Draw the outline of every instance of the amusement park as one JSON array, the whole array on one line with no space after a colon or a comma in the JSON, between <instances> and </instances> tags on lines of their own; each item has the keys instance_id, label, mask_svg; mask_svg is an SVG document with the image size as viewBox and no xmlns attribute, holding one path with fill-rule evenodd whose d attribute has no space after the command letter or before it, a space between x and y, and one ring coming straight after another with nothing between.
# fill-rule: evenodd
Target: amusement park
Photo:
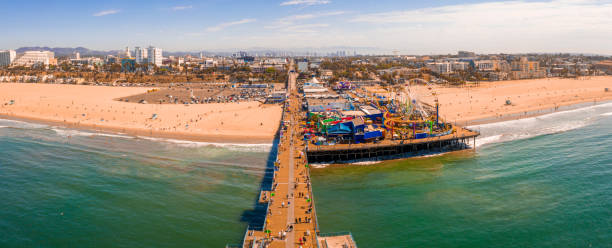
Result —
<instances>
[{"instance_id":1,"label":"amusement park","mask_svg":"<svg viewBox=\"0 0 612 248\"><path fill-rule=\"evenodd\" d=\"M307 117L300 123L303 130L303 138L306 143L308 159L312 162L337 162L376 159L385 159L390 157L409 156L427 153L470 148L470 143L474 142L479 133L447 122L440 114L440 106L433 85L423 79L416 79L392 86L385 86L375 81L349 82L337 82L333 87L326 87L315 78L303 83L301 88L304 99L302 107Z\"/></svg>"},{"instance_id":2,"label":"amusement park","mask_svg":"<svg viewBox=\"0 0 612 248\"><path fill-rule=\"evenodd\" d=\"M432 87L424 80L415 80L399 86L385 88L379 85L360 85L349 82L340 82L333 88L335 92L326 91L327 95L321 94L323 87L313 78L310 82L304 84L304 95L306 99L307 120L302 123L304 130L304 138L314 145L356 144L365 143L378 143L385 140L413 140L448 135L454 132L453 125L444 121L439 114L439 105ZM427 96L435 99L433 105L423 102L418 92L414 86L427 87ZM315 96L309 93L316 88L319 94ZM322 98L328 100L326 104L322 99L312 98Z\"/></svg>"}]
</instances>

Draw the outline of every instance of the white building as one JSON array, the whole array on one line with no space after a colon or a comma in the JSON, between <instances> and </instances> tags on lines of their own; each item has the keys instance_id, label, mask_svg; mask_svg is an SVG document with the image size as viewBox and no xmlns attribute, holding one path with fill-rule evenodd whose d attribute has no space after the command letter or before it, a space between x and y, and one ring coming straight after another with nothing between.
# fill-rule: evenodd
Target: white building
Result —
<instances>
[{"instance_id":1,"label":"white building","mask_svg":"<svg viewBox=\"0 0 612 248\"><path fill-rule=\"evenodd\" d=\"M468 70L469 66L469 63L467 62L460 62L456 61L458 62L452 62L451 66L451 70L454 71L464 71Z\"/></svg>"},{"instance_id":2,"label":"white building","mask_svg":"<svg viewBox=\"0 0 612 248\"><path fill-rule=\"evenodd\" d=\"M147 49L139 47L135 47L135 57L136 63L140 64L147 63L148 56L148 52Z\"/></svg>"},{"instance_id":3,"label":"white building","mask_svg":"<svg viewBox=\"0 0 612 248\"><path fill-rule=\"evenodd\" d=\"M15 60L16 56L16 52L13 50L3 50L5 51L0 51L0 66L8 66Z\"/></svg>"},{"instance_id":4,"label":"white building","mask_svg":"<svg viewBox=\"0 0 612 248\"><path fill-rule=\"evenodd\" d=\"M451 71L451 64L448 62L434 62L432 63L428 63L427 66L430 70L436 73L442 74L443 73L450 73Z\"/></svg>"},{"instance_id":5,"label":"white building","mask_svg":"<svg viewBox=\"0 0 612 248\"><path fill-rule=\"evenodd\" d=\"M475 61L475 65L478 70L481 71L494 71L495 69L495 65L494 61L488 60L478 60L480 61Z\"/></svg>"},{"instance_id":6,"label":"white building","mask_svg":"<svg viewBox=\"0 0 612 248\"><path fill-rule=\"evenodd\" d=\"M308 62L307 62L302 61L297 63L298 71L301 72L307 72L308 70Z\"/></svg>"},{"instance_id":7,"label":"white building","mask_svg":"<svg viewBox=\"0 0 612 248\"><path fill-rule=\"evenodd\" d=\"M331 70L322 70L320 71L321 77L322 79L327 80L332 78L333 76L333 71Z\"/></svg>"},{"instance_id":8,"label":"white building","mask_svg":"<svg viewBox=\"0 0 612 248\"><path fill-rule=\"evenodd\" d=\"M206 61L205 59L204 66L207 68L216 67L218 64L218 62L212 59L207 59Z\"/></svg>"},{"instance_id":9,"label":"white building","mask_svg":"<svg viewBox=\"0 0 612 248\"><path fill-rule=\"evenodd\" d=\"M151 45L148 49L148 62L149 64L153 64L159 67L162 66L163 58L162 53L162 49L160 48L156 48L152 46Z\"/></svg>"},{"instance_id":10,"label":"white building","mask_svg":"<svg viewBox=\"0 0 612 248\"><path fill-rule=\"evenodd\" d=\"M54 59L54 53L50 51L27 51L13 62L14 65L22 66L43 65L49 65Z\"/></svg>"}]
</instances>

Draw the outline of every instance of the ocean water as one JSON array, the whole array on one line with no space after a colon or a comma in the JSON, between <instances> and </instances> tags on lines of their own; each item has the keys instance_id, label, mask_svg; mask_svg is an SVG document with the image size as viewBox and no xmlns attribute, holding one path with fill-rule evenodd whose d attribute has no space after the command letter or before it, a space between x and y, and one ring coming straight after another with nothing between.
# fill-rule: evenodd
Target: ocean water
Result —
<instances>
[{"instance_id":1,"label":"ocean water","mask_svg":"<svg viewBox=\"0 0 612 248\"><path fill-rule=\"evenodd\" d=\"M612 103L596 106L527 119L472 127L481 130L482 135L477 142L477 149L423 158L394 161L373 165L330 167L313 170L312 181L321 232L350 231L360 247L612 247Z\"/></svg>"},{"instance_id":2,"label":"ocean water","mask_svg":"<svg viewBox=\"0 0 612 248\"><path fill-rule=\"evenodd\" d=\"M0 120L0 247L223 247L228 243L239 243L242 239L256 199L269 155L271 145L228 145L222 146L192 142L138 138L114 134L100 134L14 121Z\"/></svg>"},{"instance_id":3,"label":"ocean water","mask_svg":"<svg viewBox=\"0 0 612 248\"><path fill-rule=\"evenodd\" d=\"M331 166L313 170L312 179L319 224L322 232L351 231L359 247L612 247L612 103L533 118L471 127L483 132L474 150L376 164L366 163L340 167ZM134 137L118 134L102 134L0 119L0 247L222 247L228 243L240 243L252 213L269 158L272 145L227 145Z\"/></svg>"}]
</instances>

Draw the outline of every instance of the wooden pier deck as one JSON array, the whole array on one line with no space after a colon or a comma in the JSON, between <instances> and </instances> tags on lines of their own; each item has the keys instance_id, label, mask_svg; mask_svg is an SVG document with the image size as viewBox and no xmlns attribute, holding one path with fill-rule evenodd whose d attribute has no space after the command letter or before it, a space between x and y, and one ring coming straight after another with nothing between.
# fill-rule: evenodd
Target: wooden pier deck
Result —
<instances>
[{"instance_id":1,"label":"wooden pier deck","mask_svg":"<svg viewBox=\"0 0 612 248\"><path fill-rule=\"evenodd\" d=\"M301 103L296 84L297 73L290 73L288 88L290 95L283 113L283 129L279 144L272 189L268 191L262 191L257 202L269 204L263 228L256 230L247 230L241 247L247 248L256 247L283 248L296 247L319 247L318 232L318 226L312 191L308 164L306 156L305 142L301 139L299 122L306 116L300 111Z\"/></svg>"}]
</instances>

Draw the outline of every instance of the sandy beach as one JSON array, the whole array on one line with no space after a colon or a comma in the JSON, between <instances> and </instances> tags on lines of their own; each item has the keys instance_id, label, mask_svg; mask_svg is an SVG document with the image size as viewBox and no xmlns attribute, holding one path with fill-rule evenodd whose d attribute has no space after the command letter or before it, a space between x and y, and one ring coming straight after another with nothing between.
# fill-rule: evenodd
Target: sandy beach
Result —
<instances>
[{"instance_id":1,"label":"sandy beach","mask_svg":"<svg viewBox=\"0 0 612 248\"><path fill-rule=\"evenodd\" d=\"M0 88L0 118L27 120L74 128L123 133L129 135L179 139L197 141L228 143L271 143L278 128L281 115L281 107L277 105L263 105L258 102L199 104L186 105L180 104L142 104L112 100L145 92L150 88L91 86L41 84L1 83Z\"/></svg>"},{"instance_id":2,"label":"sandy beach","mask_svg":"<svg viewBox=\"0 0 612 248\"><path fill-rule=\"evenodd\" d=\"M433 104L435 98L430 92L436 92L440 105L440 114L447 121L456 123L460 125L469 125L515 119L553 112L561 107L585 103L599 102L612 100L612 92L605 92L605 88L612 90L612 77L608 76L590 77L583 79L564 79L556 78L491 82L482 82L479 86L458 88L435 86L430 90L426 87L419 87L418 90L423 101ZM511 104L507 105L505 100L510 100Z\"/></svg>"},{"instance_id":3,"label":"sandy beach","mask_svg":"<svg viewBox=\"0 0 612 248\"><path fill-rule=\"evenodd\" d=\"M21 119L68 127L122 133L130 135L225 143L271 143L278 128L282 110L279 105L263 105L257 102L198 104L185 105L181 104L142 104L113 100L120 98L144 93L150 88L39 84L3 83L0 87L0 118ZM563 106L612 100L612 92L605 92L605 88L612 88L612 77L591 77L587 79L561 79L557 78L515 81L483 82L479 86L458 88L437 86L430 90L426 87L417 87L421 100L433 104L432 92L436 92L440 103L440 115L448 121L461 125L468 125L520 118L553 112ZM507 105L505 100L510 100L511 104Z\"/></svg>"}]
</instances>

